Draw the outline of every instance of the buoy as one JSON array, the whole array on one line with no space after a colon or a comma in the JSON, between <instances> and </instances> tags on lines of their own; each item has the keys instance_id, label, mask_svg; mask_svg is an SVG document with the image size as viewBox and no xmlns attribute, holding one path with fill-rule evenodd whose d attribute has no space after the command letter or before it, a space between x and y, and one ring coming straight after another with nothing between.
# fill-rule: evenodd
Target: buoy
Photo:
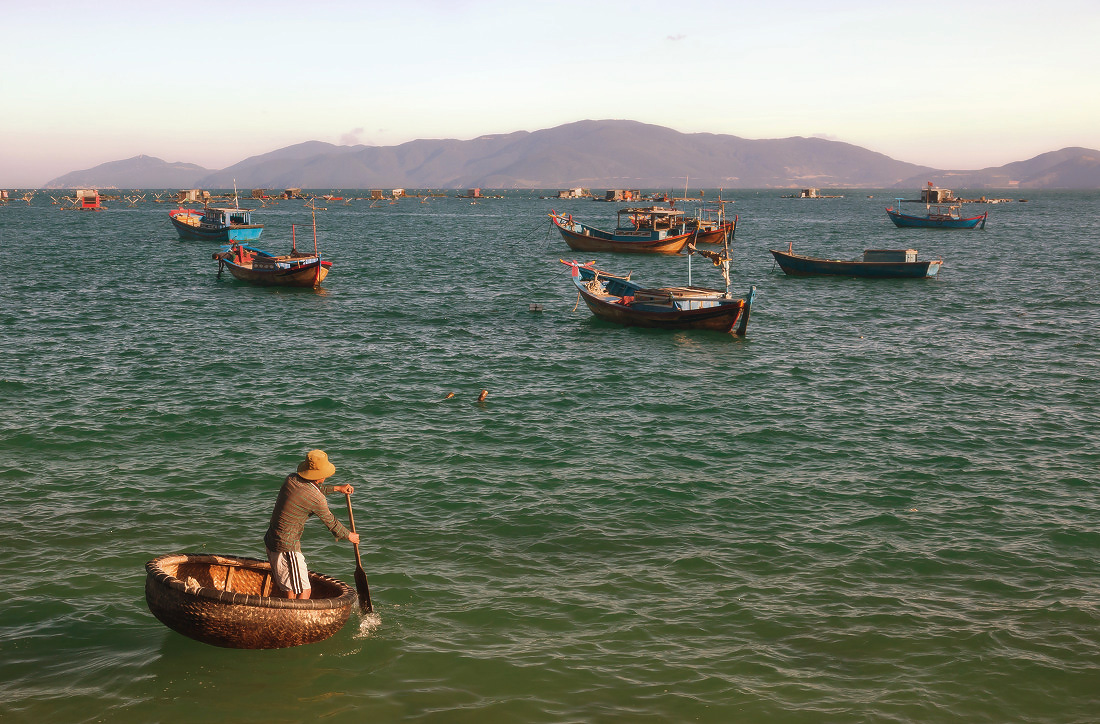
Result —
<instances>
[{"instance_id":1,"label":"buoy","mask_svg":"<svg viewBox=\"0 0 1100 724\"><path fill-rule=\"evenodd\" d=\"M482 389L477 400L479 402L481 402L485 400L488 394L488 392L486 389Z\"/></svg>"},{"instance_id":2,"label":"buoy","mask_svg":"<svg viewBox=\"0 0 1100 724\"><path fill-rule=\"evenodd\" d=\"M450 399L454 397L455 395L455 393L451 392L447 394L444 399Z\"/></svg>"}]
</instances>

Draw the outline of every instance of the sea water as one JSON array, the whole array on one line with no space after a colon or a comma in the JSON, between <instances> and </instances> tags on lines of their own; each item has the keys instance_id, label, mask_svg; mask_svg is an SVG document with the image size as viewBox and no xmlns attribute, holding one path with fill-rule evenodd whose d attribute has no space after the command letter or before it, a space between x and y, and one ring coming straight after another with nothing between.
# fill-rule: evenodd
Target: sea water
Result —
<instances>
[{"instance_id":1,"label":"sea water","mask_svg":"<svg viewBox=\"0 0 1100 724\"><path fill-rule=\"evenodd\" d=\"M740 220L734 241L733 291L759 290L746 336L622 328L595 319L580 301L559 258L578 258L548 225L551 208L599 227L613 225L617 205L506 190L503 198L320 202L317 239L333 270L320 291L251 287L218 272L214 243L179 240L168 220L169 203L109 201L103 213L64 211L44 193L0 207L0 240L6 272L0 291L0 479L4 484L0 538L0 718L5 722L405 721L424 722L1087 722L1100 713L1100 357L1100 193L1016 191L1029 199L991 206L984 231L900 230L883 213L897 191L843 191L840 199L783 199L781 191L724 191ZM262 537L282 479L312 447L324 448L337 468L333 483L350 483L375 612L317 645L246 652L206 646L169 630L148 612L143 591L146 561L170 551L263 556ZM867 248L911 248L945 262L937 279L787 278L767 251L788 248L811 255L855 259ZM286 199L254 211L265 249L288 252L293 223L299 248L313 248L310 210ZM687 257L584 254L580 258L652 285L684 284L689 272ZM311 520L302 543L310 569L353 582L354 551ZM715 267L697 258L689 269L696 285L720 286ZM346 520L342 496L331 496L332 510Z\"/></svg>"}]
</instances>

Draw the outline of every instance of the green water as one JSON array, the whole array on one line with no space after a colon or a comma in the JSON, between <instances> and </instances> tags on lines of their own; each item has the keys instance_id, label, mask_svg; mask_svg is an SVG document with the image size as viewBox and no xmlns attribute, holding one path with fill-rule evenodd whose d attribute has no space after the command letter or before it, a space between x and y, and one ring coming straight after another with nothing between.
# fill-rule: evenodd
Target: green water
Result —
<instances>
[{"instance_id":1,"label":"green water","mask_svg":"<svg viewBox=\"0 0 1100 724\"><path fill-rule=\"evenodd\" d=\"M405 721L428 722L1092 722L1100 708L1100 413L1099 193L1038 193L1024 203L993 205L985 231L897 230L882 211L895 192L848 191L843 199L793 200L762 191L736 193L735 292L759 287L747 337L618 328L591 318L557 259L576 256L548 228L551 207L584 221L613 222L615 205L506 192L505 199L335 203L317 217L321 250L336 263L322 291L255 288L218 276L213 243L179 241L167 218L168 204L111 202L102 213L61 211L45 193L0 207L0 241L7 271L0 293L0 479L4 484L0 610L0 720L7 722ZM262 557L262 537L281 480L312 446L327 449L340 481L355 484L356 520L376 611L320 644L275 651L227 651L182 638L152 617L144 603L144 562L166 552L210 552ZM851 259L867 248L911 247L945 264L935 280L796 279L773 268L769 247ZM303 545L311 569L353 582L354 553L311 520ZM653 285L686 282L685 258L585 255ZM291 223L310 225L300 200L255 211L265 248L288 250ZM696 261L694 282L717 285L713 266Z\"/></svg>"}]
</instances>

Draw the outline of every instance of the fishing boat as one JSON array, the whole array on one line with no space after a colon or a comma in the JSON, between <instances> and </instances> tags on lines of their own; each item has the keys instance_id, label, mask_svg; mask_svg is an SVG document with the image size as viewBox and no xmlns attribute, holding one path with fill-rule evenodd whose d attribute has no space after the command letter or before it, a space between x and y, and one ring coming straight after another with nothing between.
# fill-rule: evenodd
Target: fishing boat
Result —
<instances>
[{"instance_id":1,"label":"fishing boat","mask_svg":"<svg viewBox=\"0 0 1100 724\"><path fill-rule=\"evenodd\" d=\"M696 236L696 229L685 222L683 210L652 206L619 209L615 229L611 231L602 230L573 219L572 214L557 214L552 209L549 215L554 226L558 229L567 245L575 251L677 254Z\"/></svg>"},{"instance_id":2,"label":"fishing boat","mask_svg":"<svg viewBox=\"0 0 1100 724\"><path fill-rule=\"evenodd\" d=\"M146 604L156 618L178 633L211 645L239 649L275 649L314 643L331 637L345 625L357 601L356 592L342 581L310 571L308 575L312 591L310 599L291 599L272 597L271 565L265 560L214 554L167 554L146 563Z\"/></svg>"},{"instance_id":3,"label":"fishing boat","mask_svg":"<svg viewBox=\"0 0 1100 724\"><path fill-rule=\"evenodd\" d=\"M229 241L235 242L244 241L254 241L260 238L264 225L251 223L250 210L238 207L207 207L201 210L181 208L170 211L169 217L181 239L188 240Z\"/></svg>"},{"instance_id":4,"label":"fishing boat","mask_svg":"<svg viewBox=\"0 0 1100 724\"><path fill-rule=\"evenodd\" d=\"M822 276L826 275L874 278L915 278L936 277L943 260L918 261L916 249L883 249L865 250L861 260L839 260L819 258L793 253L793 244L786 252L772 249L771 253L785 274L795 276Z\"/></svg>"},{"instance_id":5,"label":"fishing boat","mask_svg":"<svg viewBox=\"0 0 1100 724\"><path fill-rule=\"evenodd\" d=\"M687 225L694 233L692 243L700 243L720 245L734 234L737 216L732 221L727 217L724 210L725 202L718 200L716 208L704 205L696 210L695 215L686 220Z\"/></svg>"},{"instance_id":6,"label":"fishing boat","mask_svg":"<svg viewBox=\"0 0 1100 724\"><path fill-rule=\"evenodd\" d=\"M731 333L740 337L746 334L751 308L756 292L755 285L744 298L733 296L728 292L689 285L677 287L645 287L629 278L612 274L595 268L594 262L583 263L561 259L562 263L570 267L573 281L581 297L597 318L627 326L683 330L711 330Z\"/></svg>"},{"instance_id":7,"label":"fishing boat","mask_svg":"<svg viewBox=\"0 0 1100 724\"><path fill-rule=\"evenodd\" d=\"M333 262L321 258L317 245L315 210L314 210L313 233L314 249L313 253L298 252L296 245L296 225L292 225L292 248L289 255L277 255L242 242L223 246L219 252L213 254L213 259L219 262L218 278L226 268L238 280L264 286L319 287L328 274Z\"/></svg>"},{"instance_id":8,"label":"fishing boat","mask_svg":"<svg viewBox=\"0 0 1100 724\"><path fill-rule=\"evenodd\" d=\"M739 337L745 336L756 289L754 285L744 297L738 297L731 293L729 240L727 236L721 252L697 249L693 243L688 249L688 282L687 286L645 287L626 276L620 276L597 269L594 262L560 261L570 267L572 279L580 296L597 318L627 326L685 330L712 330L731 333ZM692 285L691 260L695 254L703 256L720 268L725 284L725 291Z\"/></svg>"},{"instance_id":9,"label":"fishing boat","mask_svg":"<svg viewBox=\"0 0 1100 724\"><path fill-rule=\"evenodd\" d=\"M895 207L885 209L888 215L895 225L900 228L983 229L987 219L988 211L977 216L963 217L961 213L961 204L926 204L926 211L925 215L906 214L901 212L902 199L896 199Z\"/></svg>"}]
</instances>

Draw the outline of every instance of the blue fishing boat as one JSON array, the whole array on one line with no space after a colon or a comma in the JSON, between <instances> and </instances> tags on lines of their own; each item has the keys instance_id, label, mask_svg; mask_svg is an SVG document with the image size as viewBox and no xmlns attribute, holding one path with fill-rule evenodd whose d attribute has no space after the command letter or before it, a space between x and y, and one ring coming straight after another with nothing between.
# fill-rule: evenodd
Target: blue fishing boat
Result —
<instances>
[{"instance_id":1,"label":"blue fishing boat","mask_svg":"<svg viewBox=\"0 0 1100 724\"><path fill-rule=\"evenodd\" d=\"M199 210L181 208L169 212L170 219L181 239L188 240L203 240L227 242L254 241L260 238L264 225L251 223L250 210L237 207L209 207Z\"/></svg>"},{"instance_id":2,"label":"blue fishing boat","mask_svg":"<svg viewBox=\"0 0 1100 724\"><path fill-rule=\"evenodd\" d=\"M862 260L837 260L812 257L793 253L793 249L790 245L788 251L769 250L785 274L795 276L841 276L875 278L913 278L936 277L943 260L917 261L917 251L913 249L891 250L865 250Z\"/></svg>"},{"instance_id":3,"label":"blue fishing boat","mask_svg":"<svg viewBox=\"0 0 1100 724\"><path fill-rule=\"evenodd\" d=\"M895 207L886 209L888 216L898 228L973 229L978 228L984 229L988 211L978 216L966 217L961 216L961 206L957 204L926 204L926 213L922 215L908 214L901 213L901 207L902 199L897 199Z\"/></svg>"},{"instance_id":4,"label":"blue fishing boat","mask_svg":"<svg viewBox=\"0 0 1100 724\"><path fill-rule=\"evenodd\" d=\"M602 230L574 220L571 214L556 214L552 209L550 215L553 225L558 229L567 245L575 251L677 254L697 235L697 227L685 221L683 210L655 207L624 208L618 211L616 229L610 231Z\"/></svg>"}]
</instances>

